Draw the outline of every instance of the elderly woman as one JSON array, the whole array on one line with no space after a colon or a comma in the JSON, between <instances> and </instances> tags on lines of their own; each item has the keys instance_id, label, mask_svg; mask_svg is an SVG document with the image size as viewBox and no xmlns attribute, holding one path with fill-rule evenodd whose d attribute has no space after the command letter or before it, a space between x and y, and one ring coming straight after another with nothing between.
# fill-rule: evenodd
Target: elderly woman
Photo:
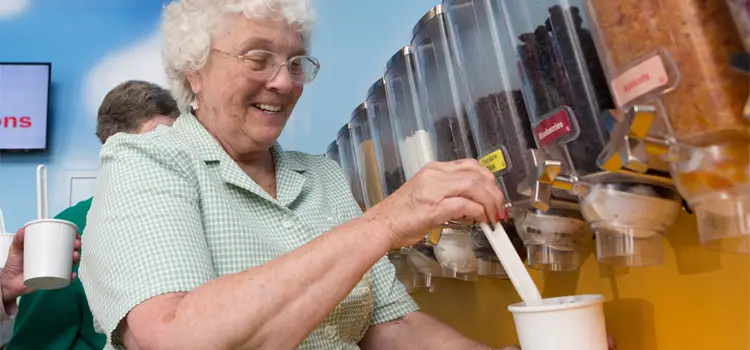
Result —
<instances>
[{"instance_id":1,"label":"elderly woman","mask_svg":"<svg viewBox=\"0 0 750 350\"><path fill-rule=\"evenodd\" d=\"M84 254L80 274L98 330L108 335L108 348L152 349L488 349L421 312L395 277L395 270L385 257L387 250L415 243L434 226L450 220L497 221L504 203L493 176L474 160L431 164L390 197L362 215L337 164L321 156L283 151L276 142L306 84L314 79L320 65L308 53L314 15L309 0L174 0L165 10L163 29L165 67L182 114L175 124L144 135L117 134L108 140L100 155L100 174L83 240Z\"/></svg>"}]
</instances>

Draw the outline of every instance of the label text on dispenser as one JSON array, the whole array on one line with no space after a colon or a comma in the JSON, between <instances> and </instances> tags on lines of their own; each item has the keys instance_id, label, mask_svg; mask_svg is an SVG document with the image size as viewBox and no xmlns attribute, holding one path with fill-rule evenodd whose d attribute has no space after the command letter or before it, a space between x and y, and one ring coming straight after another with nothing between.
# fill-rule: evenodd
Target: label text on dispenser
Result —
<instances>
[{"instance_id":1,"label":"label text on dispenser","mask_svg":"<svg viewBox=\"0 0 750 350\"><path fill-rule=\"evenodd\" d=\"M563 137L569 134L574 130L568 116L567 110L563 108L551 115L535 126L534 131L535 136L540 147L544 147L555 142L562 143L568 140L561 140Z\"/></svg>"},{"instance_id":2,"label":"label text on dispenser","mask_svg":"<svg viewBox=\"0 0 750 350\"><path fill-rule=\"evenodd\" d=\"M620 107L646 94L666 85L669 81L667 73L661 57L657 55L646 60L625 72L611 82L611 85L617 105Z\"/></svg>"}]
</instances>

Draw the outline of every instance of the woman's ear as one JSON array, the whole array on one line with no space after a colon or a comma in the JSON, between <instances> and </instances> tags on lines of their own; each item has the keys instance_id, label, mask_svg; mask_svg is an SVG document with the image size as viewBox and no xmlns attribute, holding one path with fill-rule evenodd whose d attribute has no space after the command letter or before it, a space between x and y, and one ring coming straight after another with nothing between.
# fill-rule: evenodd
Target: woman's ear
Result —
<instances>
[{"instance_id":1,"label":"woman's ear","mask_svg":"<svg viewBox=\"0 0 750 350\"><path fill-rule=\"evenodd\" d=\"M202 76L199 71L192 71L187 73L187 79L190 85L190 87L194 95L197 96L201 94L202 90Z\"/></svg>"}]
</instances>

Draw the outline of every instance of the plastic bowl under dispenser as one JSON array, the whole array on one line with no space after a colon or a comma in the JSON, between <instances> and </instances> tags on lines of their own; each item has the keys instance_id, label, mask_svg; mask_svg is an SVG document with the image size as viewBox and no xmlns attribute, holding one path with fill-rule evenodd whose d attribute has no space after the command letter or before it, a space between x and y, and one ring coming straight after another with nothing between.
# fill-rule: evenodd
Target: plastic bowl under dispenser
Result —
<instances>
[{"instance_id":1,"label":"plastic bowl under dispenser","mask_svg":"<svg viewBox=\"0 0 750 350\"><path fill-rule=\"evenodd\" d=\"M434 248L434 253L437 260L443 269L443 277L452 278L467 281L477 281L478 259L471 247L470 234L473 229L473 225L462 225L450 223L445 223L443 227L438 244Z\"/></svg>"},{"instance_id":2,"label":"plastic bowl under dispenser","mask_svg":"<svg viewBox=\"0 0 750 350\"><path fill-rule=\"evenodd\" d=\"M526 265L532 269L544 271L570 271L579 269L582 262L581 252L583 242L591 237L591 231L581 215L578 204L564 201L552 200L550 209L546 213L536 209L518 208L511 211L519 235L522 239L526 248L527 258Z\"/></svg>"},{"instance_id":3,"label":"plastic bowl under dispenser","mask_svg":"<svg viewBox=\"0 0 750 350\"><path fill-rule=\"evenodd\" d=\"M470 234L470 239L471 247L477 257L478 263L477 275L481 277L507 280L508 276L501 262L492 247L484 232L478 226ZM507 223L501 223L504 229L516 250L519 256L523 261L526 257L526 251L523 242L519 236L515 227L514 223L511 221Z\"/></svg>"},{"instance_id":4,"label":"plastic bowl under dispenser","mask_svg":"<svg viewBox=\"0 0 750 350\"><path fill-rule=\"evenodd\" d=\"M689 205L695 212L701 241L707 248L722 252L744 254L750 253L750 144L745 139L702 148L685 146L675 147L679 153L676 157L683 161L673 163L671 171L677 187Z\"/></svg>"},{"instance_id":5,"label":"plastic bowl under dispenser","mask_svg":"<svg viewBox=\"0 0 750 350\"><path fill-rule=\"evenodd\" d=\"M654 266L663 263L663 235L675 221L681 210L681 198L673 187L648 184L621 182L610 184L597 184L592 186L590 192L581 201L581 211L595 233L597 258L600 262L611 265L638 267Z\"/></svg>"}]
</instances>

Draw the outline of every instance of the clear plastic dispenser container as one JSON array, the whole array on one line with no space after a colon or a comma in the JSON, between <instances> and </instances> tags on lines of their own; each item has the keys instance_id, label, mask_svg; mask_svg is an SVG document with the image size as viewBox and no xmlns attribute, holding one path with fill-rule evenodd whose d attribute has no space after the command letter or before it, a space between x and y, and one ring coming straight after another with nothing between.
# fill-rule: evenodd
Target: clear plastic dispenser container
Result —
<instances>
[{"instance_id":1,"label":"clear plastic dispenser container","mask_svg":"<svg viewBox=\"0 0 750 350\"><path fill-rule=\"evenodd\" d=\"M596 41L617 107L626 116L627 142L639 144L649 153L664 153L667 147L671 174L679 191L696 214L701 241L708 247L725 252L750 254L750 121L743 110L747 103L750 81L734 60L737 54L745 51L742 38L735 26L730 8L725 1L682 0L587 0L587 9L596 29ZM668 132L660 139L647 139L651 119L666 122Z\"/></svg>"},{"instance_id":2,"label":"clear plastic dispenser container","mask_svg":"<svg viewBox=\"0 0 750 350\"><path fill-rule=\"evenodd\" d=\"M528 197L518 191L519 185L525 185L528 176L527 155L528 149L536 146L522 93L523 86L518 71L513 46L505 29L499 2L479 0L446 0L442 3L447 15L454 52L458 58L457 63L468 98L464 100L479 159L489 169L496 174L508 202L512 205L528 202Z\"/></svg>"},{"instance_id":3,"label":"clear plastic dispenser container","mask_svg":"<svg viewBox=\"0 0 750 350\"><path fill-rule=\"evenodd\" d=\"M428 163L436 160L435 151L436 146L434 142L432 125L426 112L426 106L422 97L421 89L417 81L415 59L410 47L406 46L401 49L392 56L387 63L384 77L388 103L389 112L393 119L393 125L396 138L406 179L409 179Z\"/></svg>"},{"instance_id":4,"label":"clear plastic dispenser container","mask_svg":"<svg viewBox=\"0 0 750 350\"><path fill-rule=\"evenodd\" d=\"M364 213L366 209L363 190L362 189L358 167L351 138L351 132L348 123L339 129L337 136L337 143L339 151L340 163L346 178L349 183L352 193L355 199Z\"/></svg>"},{"instance_id":5,"label":"clear plastic dispenser container","mask_svg":"<svg viewBox=\"0 0 750 350\"><path fill-rule=\"evenodd\" d=\"M382 78L376 81L369 89L366 101L368 117L372 139L375 146L380 178L385 197L390 195L398 189L405 181L403 168L390 113L388 103L384 82Z\"/></svg>"},{"instance_id":6,"label":"clear plastic dispenser container","mask_svg":"<svg viewBox=\"0 0 750 350\"><path fill-rule=\"evenodd\" d=\"M526 251L526 260L527 266L535 270L548 271L571 271L579 269L583 262L582 249L585 244L591 241L591 230L581 214L578 203L552 199L550 207L546 212L529 206L527 208L519 207L513 207L514 221L518 234L523 241Z\"/></svg>"},{"instance_id":7,"label":"clear plastic dispenser container","mask_svg":"<svg viewBox=\"0 0 750 350\"><path fill-rule=\"evenodd\" d=\"M431 142L435 147L435 155L438 161L449 161L467 158L476 158L476 152L466 113L462 103L464 94L460 85L460 77L453 58L446 20L442 5L434 7L424 15L414 27L411 47L416 63L417 79L422 98L426 101L426 118L432 125ZM435 254L445 271L444 276L454 278L469 280L476 279L476 272L478 268L478 261L470 246L469 235L473 228L472 225L460 225L452 223L446 223L435 248Z\"/></svg>"},{"instance_id":8,"label":"clear plastic dispenser container","mask_svg":"<svg viewBox=\"0 0 750 350\"><path fill-rule=\"evenodd\" d=\"M580 1L556 0L529 1L525 0L503 0L503 5L507 34L512 40L523 84L523 93L528 109L533 136L539 152L531 156L537 161L535 170L530 175L532 201L535 207L546 210L554 188L580 194L575 186L579 180L588 175L601 172L596 160L598 156L604 149L609 137L601 115L602 110L612 108L613 103L601 65L588 27L582 16Z\"/></svg>"},{"instance_id":9,"label":"clear plastic dispenser container","mask_svg":"<svg viewBox=\"0 0 750 350\"><path fill-rule=\"evenodd\" d=\"M624 266L653 266L662 264L663 234L675 221L681 210L681 201L671 182L660 177L654 177L653 187L642 183L630 183L624 182L593 185L589 193L581 202L581 211L596 235L597 258L601 263Z\"/></svg>"},{"instance_id":10,"label":"clear plastic dispenser container","mask_svg":"<svg viewBox=\"0 0 750 350\"><path fill-rule=\"evenodd\" d=\"M415 62L409 46L402 48L389 59L386 65L384 79L389 113L391 117L405 178L408 180L426 164L435 160L431 126L433 125L426 120L425 107L416 79ZM442 269L435 256L433 247L424 241L404 250L415 270L415 286L428 288L431 292L436 277L442 276Z\"/></svg>"},{"instance_id":11,"label":"clear plastic dispenser container","mask_svg":"<svg viewBox=\"0 0 750 350\"><path fill-rule=\"evenodd\" d=\"M362 187L367 208L370 208L384 199L384 193L380 178L380 172L378 165L377 157L368 119L367 106L364 101L352 112L351 119L349 123L351 131L351 137L357 162Z\"/></svg>"},{"instance_id":12,"label":"clear plastic dispenser container","mask_svg":"<svg viewBox=\"0 0 750 350\"><path fill-rule=\"evenodd\" d=\"M500 8L499 3L495 4L478 0L444 0L443 5L449 31L451 48L455 55L455 64L460 76L459 81L467 96L463 101L480 162L497 176L498 184L504 192L508 205L528 204L528 197L518 191L519 185L525 185L527 176L526 151L535 145L521 90L522 86L516 67L514 54L505 30L498 32L497 24ZM507 277L498 259L481 230L473 230L472 235L472 246L479 261L478 274L482 276L503 278ZM522 250L523 246L513 224L504 224L507 233L519 242L518 248ZM518 252L520 256L525 257L525 251Z\"/></svg>"},{"instance_id":13,"label":"clear plastic dispenser container","mask_svg":"<svg viewBox=\"0 0 750 350\"><path fill-rule=\"evenodd\" d=\"M336 141L332 141L328 146L325 155L327 158L332 160L341 165L340 160L339 154L338 145Z\"/></svg>"}]
</instances>

